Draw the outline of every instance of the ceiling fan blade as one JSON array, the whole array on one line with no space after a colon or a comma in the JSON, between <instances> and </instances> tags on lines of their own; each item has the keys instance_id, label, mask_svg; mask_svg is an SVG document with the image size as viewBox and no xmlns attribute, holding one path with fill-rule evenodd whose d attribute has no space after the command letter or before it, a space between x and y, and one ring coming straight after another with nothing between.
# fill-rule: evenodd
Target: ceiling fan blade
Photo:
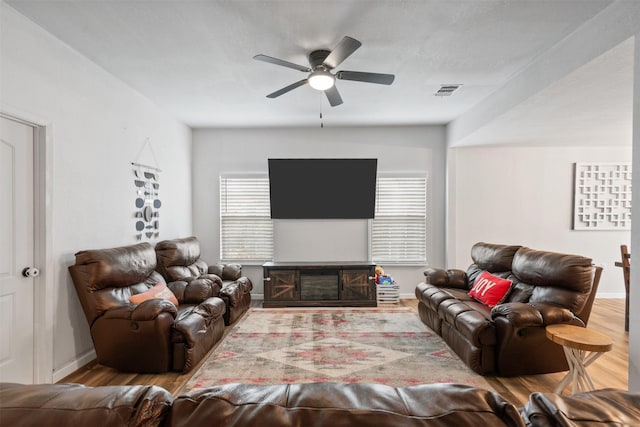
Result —
<instances>
[{"instance_id":1,"label":"ceiling fan blade","mask_svg":"<svg viewBox=\"0 0 640 427\"><path fill-rule=\"evenodd\" d=\"M269 63L286 67L294 69L305 72L311 72L311 69L308 67L300 65L283 60L265 55L259 54L252 57L257 60Z\"/></svg>"},{"instance_id":2,"label":"ceiling fan blade","mask_svg":"<svg viewBox=\"0 0 640 427\"><path fill-rule=\"evenodd\" d=\"M267 94L267 98L275 98L280 96L290 91L307 83L308 79L303 79L274 92L268 95Z\"/></svg>"},{"instance_id":3,"label":"ceiling fan blade","mask_svg":"<svg viewBox=\"0 0 640 427\"><path fill-rule=\"evenodd\" d=\"M324 91L330 104L333 107L337 106L343 103L343 101L335 85L330 88Z\"/></svg>"},{"instance_id":4,"label":"ceiling fan blade","mask_svg":"<svg viewBox=\"0 0 640 427\"><path fill-rule=\"evenodd\" d=\"M331 69L335 68L354 52L361 46L361 42L357 40L347 36L345 36L335 48L331 52L324 60L323 65Z\"/></svg>"},{"instance_id":5,"label":"ceiling fan blade","mask_svg":"<svg viewBox=\"0 0 640 427\"><path fill-rule=\"evenodd\" d=\"M350 71L340 71L335 74L336 79L357 81L364 82L380 84L388 85L392 84L395 78L394 74L385 74L364 72Z\"/></svg>"}]
</instances>

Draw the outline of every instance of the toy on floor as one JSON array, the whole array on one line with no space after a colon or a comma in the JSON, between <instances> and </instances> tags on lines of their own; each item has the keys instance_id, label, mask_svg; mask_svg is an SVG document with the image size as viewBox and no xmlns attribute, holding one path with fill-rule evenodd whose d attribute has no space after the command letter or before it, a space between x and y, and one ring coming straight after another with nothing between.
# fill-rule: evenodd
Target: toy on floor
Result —
<instances>
[{"instance_id":1,"label":"toy on floor","mask_svg":"<svg viewBox=\"0 0 640 427\"><path fill-rule=\"evenodd\" d=\"M388 275L384 274L384 271L382 266L378 265L375 268L375 276L376 284L393 284L393 279Z\"/></svg>"}]
</instances>

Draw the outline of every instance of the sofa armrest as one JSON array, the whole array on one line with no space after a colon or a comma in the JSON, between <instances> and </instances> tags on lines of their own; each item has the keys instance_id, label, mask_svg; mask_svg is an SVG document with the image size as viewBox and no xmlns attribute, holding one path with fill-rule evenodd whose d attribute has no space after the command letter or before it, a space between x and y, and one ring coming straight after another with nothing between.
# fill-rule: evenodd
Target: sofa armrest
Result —
<instances>
[{"instance_id":1,"label":"sofa armrest","mask_svg":"<svg viewBox=\"0 0 640 427\"><path fill-rule=\"evenodd\" d=\"M511 302L497 305L491 310L491 315L494 320L499 317L503 317L507 319L513 328L521 328L535 326L544 326L543 318L540 312L534 307L528 304L519 302Z\"/></svg>"},{"instance_id":2,"label":"sofa armrest","mask_svg":"<svg viewBox=\"0 0 640 427\"><path fill-rule=\"evenodd\" d=\"M533 307L541 314L544 325L559 324L571 324L584 327L585 326L581 319L576 316L573 312L566 308L546 303L528 303Z\"/></svg>"},{"instance_id":3,"label":"sofa armrest","mask_svg":"<svg viewBox=\"0 0 640 427\"><path fill-rule=\"evenodd\" d=\"M211 297L218 296L222 285L222 282L219 277L207 274L206 276L211 276L216 279L200 277L187 281L182 280L168 283L167 285L175 295L180 304L198 304Z\"/></svg>"},{"instance_id":4,"label":"sofa armrest","mask_svg":"<svg viewBox=\"0 0 640 427\"><path fill-rule=\"evenodd\" d=\"M0 383L0 419L2 425L61 426L115 426L119 425L142 426L150 426L161 425L169 411L173 402L173 396L166 390L160 387L151 385L133 385L88 387L78 384L49 384L27 385L11 383Z\"/></svg>"},{"instance_id":5,"label":"sofa armrest","mask_svg":"<svg viewBox=\"0 0 640 427\"><path fill-rule=\"evenodd\" d=\"M640 425L640 393L611 389L601 389L595 391L580 393L569 396L549 393L534 392L529 396L529 400L521 410L521 415L527 426L583 425Z\"/></svg>"},{"instance_id":6,"label":"sofa armrest","mask_svg":"<svg viewBox=\"0 0 640 427\"><path fill-rule=\"evenodd\" d=\"M511 323L514 328L521 328L535 326L544 326L554 324L571 324L585 327L584 323L568 309L550 304L542 303L530 303L512 302L497 305L492 310L491 315L494 320L498 317L504 317Z\"/></svg>"},{"instance_id":7,"label":"sofa armrest","mask_svg":"<svg viewBox=\"0 0 640 427\"><path fill-rule=\"evenodd\" d=\"M462 270L452 269L447 270L436 268L430 268L424 271L425 279L425 283L440 287L445 287L461 289L468 289L468 282L466 272Z\"/></svg>"},{"instance_id":8,"label":"sofa armrest","mask_svg":"<svg viewBox=\"0 0 640 427\"><path fill-rule=\"evenodd\" d=\"M170 313L174 319L177 314L177 309L170 301L158 298L154 298L143 302L138 305L132 304L115 308L110 310L107 310L102 317L104 319L119 319L139 321L148 320L153 320L163 313Z\"/></svg>"}]
</instances>

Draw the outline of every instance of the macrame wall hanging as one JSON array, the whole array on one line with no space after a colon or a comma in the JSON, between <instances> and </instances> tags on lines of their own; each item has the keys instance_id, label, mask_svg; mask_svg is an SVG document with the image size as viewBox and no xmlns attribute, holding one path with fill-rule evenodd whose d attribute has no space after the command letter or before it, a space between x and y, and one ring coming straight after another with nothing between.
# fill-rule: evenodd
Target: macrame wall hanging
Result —
<instances>
[{"instance_id":1,"label":"macrame wall hanging","mask_svg":"<svg viewBox=\"0 0 640 427\"><path fill-rule=\"evenodd\" d=\"M159 196L160 183L159 182L159 175L161 171L157 166L158 163L149 138L146 138L143 146L132 165L133 166L135 195L135 209L133 217L135 222L136 240L159 238L159 223L161 202ZM143 164L138 161L143 153L143 151L148 148L151 154L153 161L153 165Z\"/></svg>"}]
</instances>

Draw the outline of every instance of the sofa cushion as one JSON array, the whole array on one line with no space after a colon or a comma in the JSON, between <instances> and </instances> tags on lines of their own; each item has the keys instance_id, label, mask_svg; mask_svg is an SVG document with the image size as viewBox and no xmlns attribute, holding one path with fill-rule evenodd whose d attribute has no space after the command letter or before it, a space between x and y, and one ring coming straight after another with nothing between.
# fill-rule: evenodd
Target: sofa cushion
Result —
<instances>
[{"instance_id":1,"label":"sofa cushion","mask_svg":"<svg viewBox=\"0 0 640 427\"><path fill-rule=\"evenodd\" d=\"M200 257L200 246L196 237L192 236L185 238L161 241L156 246L156 252L160 263L165 267L190 265L197 261Z\"/></svg>"},{"instance_id":2,"label":"sofa cushion","mask_svg":"<svg viewBox=\"0 0 640 427\"><path fill-rule=\"evenodd\" d=\"M234 281L238 279L242 276L242 268L240 264L215 264L208 267L208 271L209 273L217 275L223 279L223 281Z\"/></svg>"},{"instance_id":3,"label":"sofa cushion","mask_svg":"<svg viewBox=\"0 0 640 427\"><path fill-rule=\"evenodd\" d=\"M443 301L440 305L438 311L439 316L452 326L473 345L477 347L484 346L496 345L496 337L495 328L492 321L490 309L485 305L470 299L467 301L462 301L453 298Z\"/></svg>"},{"instance_id":4,"label":"sofa cushion","mask_svg":"<svg viewBox=\"0 0 640 427\"><path fill-rule=\"evenodd\" d=\"M586 302L591 290L594 269L591 259L580 256L521 248L514 256L512 270L514 276L520 281L533 286L530 302L537 302L553 304L570 309L574 313L580 311Z\"/></svg>"},{"instance_id":5,"label":"sofa cushion","mask_svg":"<svg viewBox=\"0 0 640 427\"><path fill-rule=\"evenodd\" d=\"M489 307L493 307L498 304L504 301L511 288L512 284L510 280L500 278L485 271L479 275L469 293L471 297L481 302Z\"/></svg>"},{"instance_id":6,"label":"sofa cushion","mask_svg":"<svg viewBox=\"0 0 640 427\"><path fill-rule=\"evenodd\" d=\"M533 292L534 286L524 282L520 281L517 277L510 273L506 278L512 282L511 290L510 291L503 302L520 302L524 303L528 302Z\"/></svg>"},{"instance_id":7,"label":"sofa cushion","mask_svg":"<svg viewBox=\"0 0 640 427\"><path fill-rule=\"evenodd\" d=\"M76 262L70 269L76 274L85 287L92 291L96 291L106 288L126 287L134 283L142 282L156 269L156 258L154 248L147 242L129 246L96 250L88 250L80 251L75 254Z\"/></svg>"},{"instance_id":8,"label":"sofa cushion","mask_svg":"<svg viewBox=\"0 0 640 427\"><path fill-rule=\"evenodd\" d=\"M513 258L515 254L521 247L516 245L503 245L480 242L475 244L474 244L471 250L471 256L474 263L482 270L486 270L492 273L499 272L507 272L511 270Z\"/></svg>"}]
</instances>

